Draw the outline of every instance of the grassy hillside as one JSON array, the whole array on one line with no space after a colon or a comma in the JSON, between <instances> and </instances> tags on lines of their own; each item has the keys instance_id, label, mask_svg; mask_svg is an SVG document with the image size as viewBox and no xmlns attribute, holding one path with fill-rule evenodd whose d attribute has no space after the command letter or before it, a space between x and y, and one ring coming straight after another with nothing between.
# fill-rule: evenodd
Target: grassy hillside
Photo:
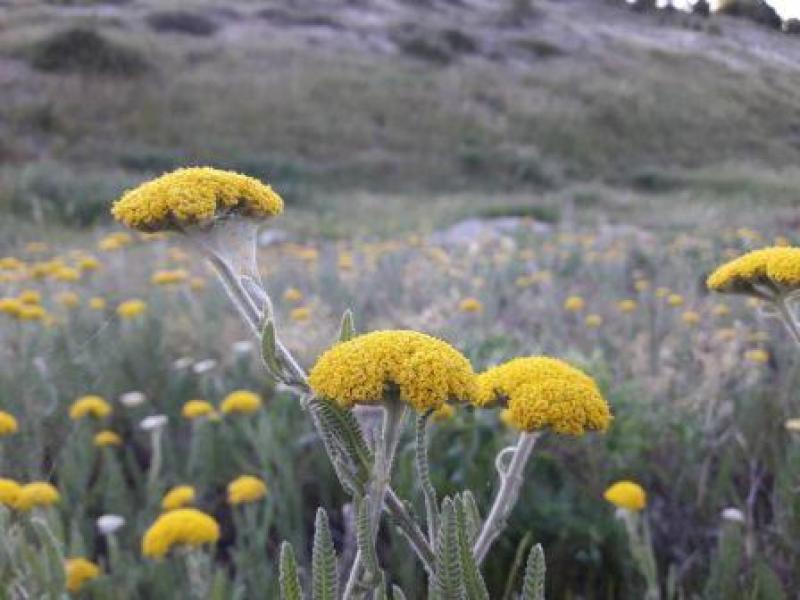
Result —
<instances>
[{"instance_id":1,"label":"grassy hillside","mask_svg":"<svg viewBox=\"0 0 800 600\"><path fill-rule=\"evenodd\" d=\"M297 207L313 214L313 228L324 226L357 191L392 195L377 213L370 210L374 202L358 202L357 216L401 216L401 223L427 221L417 212L430 206L450 217L489 203L487 191L502 204L530 203L529 190L555 204L576 195L606 210L619 194L657 192L679 202L682 190L711 200L732 195L791 203L800 146L795 110L800 98L800 46L796 39L734 19L632 13L618 4L582 0L523 2L396 2L392 0L330 3L324 12L313 4L237 0L220 9L198 1L118 1L114 2L15 2L8 6L0 45L0 73L5 97L0 110L0 202L19 213L80 223L93 222L116 191L152 172L192 163L214 163L266 177L280 187Z\"/></svg>"}]
</instances>

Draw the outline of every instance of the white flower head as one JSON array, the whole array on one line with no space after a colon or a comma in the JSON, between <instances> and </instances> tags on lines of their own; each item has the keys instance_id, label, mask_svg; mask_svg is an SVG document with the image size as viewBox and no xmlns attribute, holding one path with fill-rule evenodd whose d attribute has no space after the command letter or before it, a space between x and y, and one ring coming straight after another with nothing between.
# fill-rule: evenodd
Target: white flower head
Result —
<instances>
[{"instance_id":1,"label":"white flower head","mask_svg":"<svg viewBox=\"0 0 800 600\"><path fill-rule=\"evenodd\" d=\"M186 356L188 357L182 357L176 360L172 364L172 368L175 370L182 370L187 369L194 364L194 358Z\"/></svg>"},{"instance_id":2,"label":"white flower head","mask_svg":"<svg viewBox=\"0 0 800 600\"><path fill-rule=\"evenodd\" d=\"M210 371L214 369L217 365L218 361L214 359L205 359L195 363L193 367L194 373L199 375Z\"/></svg>"},{"instance_id":3,"label":"white flower head","mask_svg":"<svg viewBox=\"0 0 800 600\"><path fill-rule=\"evenodd\" d=\"M125 520L122 516L113 514L105 514L96 519L96 524L98 529L102 535L108 535L115 532L125 525Z\"/></svg>"},{"instance_id":4,"label":"white flower head","mask_svg":"<svg viewBox=\"0 0 800 600\"><path fill-rule=\"evenodd\" d=\"M739 509L734 507L729 507L722 510L721 515L723 520L732 522L745 523L745 516L743 512Z\"/></svg>"},{"instance_id":5,"label":"white flower head","mask_svg":"<svg viewBox=\"0 0 800 600\"><path fill-rule=\"evenodd\" d=\"M146 402L146 398L145 394L139 391L131 391L123 394L119 397L119 402L123 405L128 408L133 408L141 405Z\"/></svg>"},{"instance_id":6,"label":"white flower head","mask_svg":"<svg viewBox=\"0 0 800 600\"><path fill-rule=\"evenodd\" d=\"M246 355L252 352L254 345L252 341L246 340L242 340L236 342L232 344L232 349L235 354L240 355Z\"/></svg>"},{"instance_id":7,"label":"white flower head","mask_svg":"<svg viewBox=\"0 0 800 600\"><path fill-rule=\"evenodd\" d=\"M165 427L168 421L168 416L161 414L147 416L140 422L140 426L143 430L153 432L159 431Z\"/></svg>"}]
</instances>

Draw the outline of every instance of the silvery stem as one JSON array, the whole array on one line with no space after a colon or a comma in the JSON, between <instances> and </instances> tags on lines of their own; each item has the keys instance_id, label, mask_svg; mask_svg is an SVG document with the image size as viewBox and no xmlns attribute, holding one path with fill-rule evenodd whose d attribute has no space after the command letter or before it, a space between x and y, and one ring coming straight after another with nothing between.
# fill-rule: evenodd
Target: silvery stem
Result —
<instances>
[{"instance_id":1,"label":"silvery stem","mask_svg":"<svg viewBox=\"0 0 800 600\"><path fill-rule=\"evenodd\" d=\"M473 552L478 566L482 563L492 545L506 527L508 518L517 502L522 481L525 467L540 433L522 432L515 448L507 448L499 453L496 460L496 466L500 479L500 486L492 506L473 548ZM513 452L508 467L504 469L501 463L502 457L508 452Z\"/></svg>"}]
</instances>

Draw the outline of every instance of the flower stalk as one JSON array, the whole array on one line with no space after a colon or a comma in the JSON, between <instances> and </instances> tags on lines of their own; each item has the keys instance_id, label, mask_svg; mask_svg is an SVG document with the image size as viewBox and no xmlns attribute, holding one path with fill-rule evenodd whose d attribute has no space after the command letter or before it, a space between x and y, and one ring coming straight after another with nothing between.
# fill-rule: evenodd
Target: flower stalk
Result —
<instances>
[{"instance_id":1,"label":"flower stalk","mask_svg":"<svg viewBox=\"0 0 800 600\"><path fill-rule=\"evenodd\" d=\"M534 448L536 442L541 434L539 433L522 432L515 447L507 447L497 455L495 464L500 480L500 486L491 508L473 548L473 553L478 566L482 564L490 548L506 527L508 518L517 502L525 468ZM507 467L502 464L505 456L511 452L511 457Z\"/></svg>"}]
</instances>

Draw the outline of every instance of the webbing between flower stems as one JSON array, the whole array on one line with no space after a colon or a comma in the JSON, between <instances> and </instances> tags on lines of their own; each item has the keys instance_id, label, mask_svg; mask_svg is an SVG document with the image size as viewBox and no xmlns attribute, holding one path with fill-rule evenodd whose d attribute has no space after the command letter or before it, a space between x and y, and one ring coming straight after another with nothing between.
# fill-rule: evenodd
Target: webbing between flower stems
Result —
<instances>
[{"instance_id":1,"label":"webbing between flower stems","mask_svg":"<svg viewBox=\"0 0 800 600\"><path fill-rule=\"evenodd\" d=\"M506 527L508 517L511 513L517 501L525 467L540 433L521 432L507 469L503 470L498 460L498 473L500 477L500 486L492 506L479 535L473 547L473 552L477 565L481 565L493 543Z\"/></svg>"},{"instance_id":2,"label":"webbing between flower stems","mask_svg":"<svg viewBox=\"0 0 800 600\"><path fill-rule=\"evenodd\" d=\"M243 320L250 328L254 336L259 339L261 334L257 309L228 264L205 248L200 246L203 252L209 259L226 291L233 302ZM408 512L402 501L390 486L388 486L385 495L383 508L393 517L404 524L404 531L411 547L429 573L433 572L434 555L423 532ZM302 387L304 392L308 392L307 376L289 351L280 341L276 339L276 348L282 359L285 359L290 368L298 378L298 384ZM321 437L318 424L312 419L317 435Z\"/></svg>"}]
</instances>

